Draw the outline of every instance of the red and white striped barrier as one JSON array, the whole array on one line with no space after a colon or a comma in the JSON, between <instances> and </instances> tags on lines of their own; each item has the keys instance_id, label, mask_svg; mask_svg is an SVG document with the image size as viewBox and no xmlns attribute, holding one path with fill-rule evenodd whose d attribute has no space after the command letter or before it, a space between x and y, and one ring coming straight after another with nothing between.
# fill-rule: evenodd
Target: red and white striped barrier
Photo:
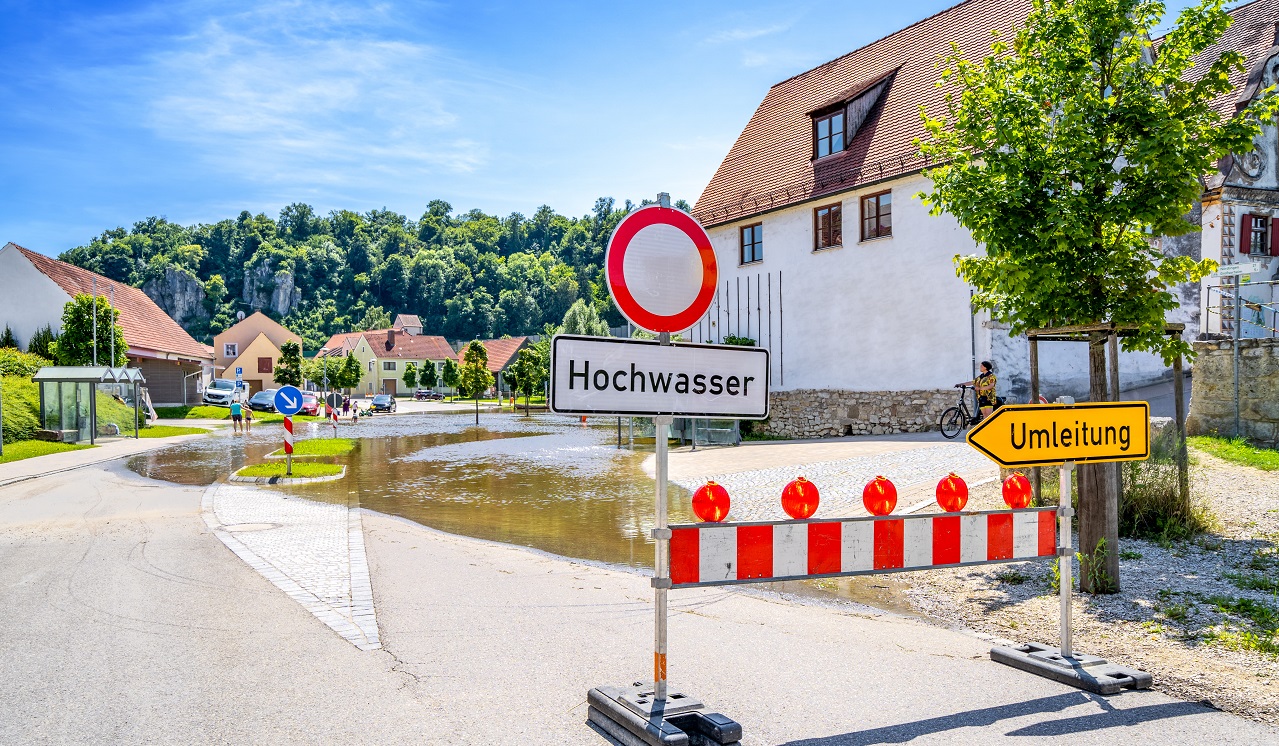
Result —
<instances>
[{"instance_id":1,"label":"red and white striped barrier","mask_svg":"<svg viewBox=\"0 0 1279 746\"><path fill-rule=\"evenodd\" d=\"M286 456L294 452L294 443L293 422L291 416L284 416L284 448Z\"/></svg>"},{"instance_id":2,"label":"red and white striped barrier","mask_svg":"<svg viewBox=\"0 0 1279 746\"><path fill-rule=\"evenodd\" d=\"M881 573L1006 562L1056 556L1056 507L914 516L877 516L839 520L811 520L725 524L708 523L672 526L670 545L670 587L693 587Z\"/></svg>"}]
</instances>

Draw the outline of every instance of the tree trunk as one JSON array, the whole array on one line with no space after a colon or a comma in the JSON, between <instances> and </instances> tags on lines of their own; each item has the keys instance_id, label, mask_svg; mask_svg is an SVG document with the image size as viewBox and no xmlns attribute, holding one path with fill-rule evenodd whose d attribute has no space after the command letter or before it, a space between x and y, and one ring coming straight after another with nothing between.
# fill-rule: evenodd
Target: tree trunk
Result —
<instances>
[{"instance_id":1,"label":"tree trunk","mask_svg":"<svg viewBox=\"0 0 1279 746\"><path fill-rule=\"evenodd\" d=\"M478 428L479 422L479 417L478 396L475 400L475 424Z\"/></svg>"},{"instance_id":2,"label":"tree trunk","mask_svg":"<svg viewBox=\"0 0 1279 746\"><path fill-rule=\"evenodd\" d=\"M1092 593L1110 593L1119 591L1118 522L1118 496L1116 474L1111 464L1084 464L1079 466L1079 542L1082 559L1080 569L1080 591ZM1090 401L1103 402L1108 400L1106 351L1107 335L1102 332L1090 332L1089 340Z\"/></svg>"}]
</instances>

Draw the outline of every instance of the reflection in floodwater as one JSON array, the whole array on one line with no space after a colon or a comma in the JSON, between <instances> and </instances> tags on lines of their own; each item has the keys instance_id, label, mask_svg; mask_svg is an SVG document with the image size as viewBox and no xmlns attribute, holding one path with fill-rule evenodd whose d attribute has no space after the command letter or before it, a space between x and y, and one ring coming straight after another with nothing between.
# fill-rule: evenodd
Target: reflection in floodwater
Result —
<instances>
[{"instance_id":1,"label":"reflection in floodwater","mask_svg":"<svg viewBox=\"0 0 1279 746\"><path fill-rule=\"evenodd\" d=\"M354 504L451 533L532 547L558 555L651 569L655 481L640 468L648 453L616 448L616 431L611 426L585 427L566 418L547 416L531 419L507 415L485 415L477 429L470 414L378 416L340 427L340 436L359 438L354 452L336 460L348 465L345 480L287 487L292 492L319 501ZM251 435L220 435L133 457L128 467L145 476L190 485L210 484L280 448L282 431L279 427L257 427ZM777 590L805 595L820 594L906 612L900 583L881 577L863 577L776 585ZM669 512L671 523L693 522L689 492L671 483ZM333 430L316 422L298 425L298 439L329 437Z\"/></svg>"},{"instance_id":2,"label":"reflection in floodwater","mask_svg":"<svg viewBox=\"0 0 1279 746\"><path fill-rule=\"evenodd\" d=\"M560 555L639 567L653 566L651 538L655 482L640 469L646 454L616 449L615 430L605 427L585 427L554 416L530 420L506 415L487 415L477 429L468 415L405 415L373 418L340 429L339 436L359 438L355 451L339 460L347 464L347 477L339 481L289 487L290 491L320 501L353 503L372 510L403 517L447 532L534 547ZM142 475L185 484L209 484L279 448L280 428L258 427L251 436L210 437L133 458L128 466ZM673 520L692 520L688 493L672 484L670 509ZM327 437L332 430L312 423L300 428L299 437Z\"/></svg>"}]
</instances>

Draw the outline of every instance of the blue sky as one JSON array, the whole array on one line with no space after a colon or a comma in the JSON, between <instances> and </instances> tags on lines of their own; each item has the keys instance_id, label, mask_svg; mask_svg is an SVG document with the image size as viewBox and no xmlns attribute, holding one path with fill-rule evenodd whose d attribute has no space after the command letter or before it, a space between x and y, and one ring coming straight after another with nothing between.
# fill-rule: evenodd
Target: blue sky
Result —
<instances>
[{"instance_id":1,"label":"blue sky","mask_svg":"<svg viewBox=\"0 0 1279 746\"><path fill-rule=\"evenodd\" d=\"M6 33L4 77L0 82L0 244L9 240L52 255L85 242L103 230L158 214L185 224L233 217L243 209L275 215L288 202L306 201L320 210L389 208L417 218L431 199L443 198L460 210L531 214L543 202L566 215L587 213L597 196L639 199L663 190L694 202L769 86L952 5L954 0L902 0L894 3L764 2L609 3L403 2L71 2L28 0L0 3Z\"/></svg>"}]
</instances>

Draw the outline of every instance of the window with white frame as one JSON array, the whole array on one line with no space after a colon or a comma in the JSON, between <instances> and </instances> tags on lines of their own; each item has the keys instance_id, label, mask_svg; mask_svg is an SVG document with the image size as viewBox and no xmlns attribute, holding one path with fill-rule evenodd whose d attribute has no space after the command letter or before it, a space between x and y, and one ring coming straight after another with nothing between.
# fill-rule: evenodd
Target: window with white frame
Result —
<instances>
[{"instance_id":1,"label":"window with white frame","mask_svg":"<svg viewBox=\"0 0 1279 746\"><path fill-rule=\"evenodd\" d=\"M233 358L238 356L238 343L224 343L224 357L229 358Z\"/></svg>"}]
</instances>

